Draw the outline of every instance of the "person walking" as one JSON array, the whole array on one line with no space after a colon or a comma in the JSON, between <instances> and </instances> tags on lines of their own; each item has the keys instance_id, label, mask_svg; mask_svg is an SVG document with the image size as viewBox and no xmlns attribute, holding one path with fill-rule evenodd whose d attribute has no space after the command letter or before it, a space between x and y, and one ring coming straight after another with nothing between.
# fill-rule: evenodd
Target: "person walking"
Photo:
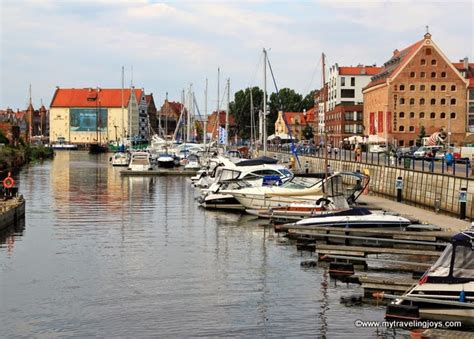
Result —
<instances>
[{"instance_id":1,"label":"person walking","mask_svg":"<svg viewBox=\"0 0 474 339\"><path fill-rule=\"evenodd\" d=\"M453 165L454 159L454 157L451 150L449 150L445 155L444 160L445 158L446 163L447 173L450 173Z\"/></svg>"}]
</instances>

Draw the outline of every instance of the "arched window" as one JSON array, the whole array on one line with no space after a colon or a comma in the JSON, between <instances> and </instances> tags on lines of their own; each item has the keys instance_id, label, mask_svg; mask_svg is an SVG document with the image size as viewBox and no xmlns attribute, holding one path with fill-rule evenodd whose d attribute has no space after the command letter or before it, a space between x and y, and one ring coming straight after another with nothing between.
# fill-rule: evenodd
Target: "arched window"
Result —
<instances>
[{"instance_id":1,"label":"arched window","mask_svg":"<svg viewBox=\"0 0 474 339\"><path fill-rule=\"evenodd\" d=\"M431 112L430 117L431 119L435 119L436 117L436 116L435 112Z\"/></svg>"},{"instance_id":2,"label":"arched window","mask_svg":"<svg viewBox=\"0 0 474 339\"><path fill-rule=\"evenodd\" d=\"M444 112L440 113L440 117L441 119L445 119L446 118L446 114L447 113Z\"/></svg>"},{"instance_id":3,"label":"arched window","mask_svg":"<svg viewBox=\"0 0 474 339\"><path fill-rule=\"evenodd\" d=\"M442 78L446 78L446 72L441 72L441 76Z\"/></svg>"},{"instance_id":4,"label":"arched window","mask_svg":"<svg viewBox=\"0 0 474 339\"><path fill-rule=\"evenodd\" d=\"M414 98L410 98L410 105L414 105L415 103L415 99Z\"/></svg>"},{"instance_id":5,"label":"arched window","mask_svg":"<svg viewBox=\"0 0 474 339\"><path fill-rule=\"evenodd\" d=\"M414 132L415 128L414 130L414 126L410 126L409 129L410 132Z\"/></svg>"},{"instance_id":6,"label":"arched window","mask_svg":"<svg viewBox=\"0 0 474 339\"><path fill-rule=\"evenodd\" d=\"M456 113L455 112L451 112L451 116L450 114L451 119L455 119L456 117Z\"/></svg>"},{"instance_id":7,"label":"arched window","mask_svg":"<svg viewBox=\"0 0 474 339\"><path fill-rule=\"evenodd\" d=\"M404 118L405 116L404 112L399 112L399 118Z\"/></svg>"},{"instance_id":8,"label":"arched window","mask_svg":"<svg viewBox=\"0 0 474 339\"><path fill-rule=\"evenodd\" d=\"M405 103L405 99L404 98L400 98L400 105L406 104Z\"/></svg>"},{"instance_id":9,"label":"arched window","mask_svg":"<svg viewBox=\"0 0 474 339\"><path fill-rule=\"evenodd\" d=\"M400 85L400 91L404 91L405 90L405 86L404 85Z\"/></svg>"},{"instance_id":10,"label":"arched window","mask_svg":"<svg viewBox=\"0 0 474 339\"><path fill-rule=\"evenodd\" d=\"M456 91L456 86L454 85L451 86L451 91Z\"/></svg>"},{"instance_id":11,"label":"arched window","mask_svg":"<svg viewBox=\"0 0 474 339\"><path fill-rule=\"evenodd\" d=\"M436 65L437 64L437 60L436 59L432 59L431 61L431 65Z\"/></svg>"},{"instance_id":12,"label":"arched window","mask_svg":"<svg viewBox=\"0 0 474 339\"><path fill-rule=\"evenodd\" d=\"M451 105L456 105L456 99L454 98L452 98L450 102Z\"/></svg>"},{"instance_id":13,"label":"arched window","mask_svg":"<svg viewBox=\"0 0 474 339\"><path fill-rule=\"evenodd\" d=\"M420 105L424 105L425 103L425 99L423 98L422 97L419 101Z\"/></svg>"},{"instance_id":14,"label":"arched window","mask_svg":"<svg viewBox=\"0 0 474 339\"><path fill-rule=\"evenodd\" d=\"M436 78L436 72L431 72L431 78Z\"/></svg>"},{"instance_id":15,"label":"arched window","mask_svg":"<svg viewBox=\"0 0 474 339\"><path fill-rule=\"evenodd\" d=\"M415 72L410 72L410 78L414 78L415 76Z\"/></svg>"},{"instance_id":16,"label":"arched window","mask_svg":"<svg viewBox=\"0 0 474 339\"><path fill-rule=\"evenodd\" d=\"M425 85L420 85L420 91L425 91Z\"/></svg>"},{"instance_id":17,"label":"arched window","mask_svg":"<svg viewBox=\"0 0 474 339\"><path fill-rule=\"evenodd\" d=\"M402 125L399 126L399 131L402 132L404 131L404 126Z\"/></svg>"},{"instance_id":18,"label":"arched window","mask_svg":"<svg viewBox=\"0 0 474 339\"><path fill-rule=\"evenodd\" d=\"M424 112L420 112L420 119L424 119L425 117L425 113Z\"/></svg>"},{"instance_id":19,"label":"arched window","mask_svg":"<svg viewBox=\"0 0 474 339\"><path fill-rule=\"evenodd\" d=\"M436 85L431 85L431 91L436 91Z\"/></svg>"},{"instance_id":20,"label":"arched window","mask_svg":"<svg viewBox=\"0 0 474 339\"><path fill-rule=\"evenodd\" d=\"M415 113L414 112L410 112L410 116L409 114L410 118L415 118Z\"/></svg>"},{"instance_id":21,"label":"arched window","mask_svg":"<svg viewBox=\"0 0 474 339\"><path fill-rule=\"evenodd\" d=\"M442 104L440 105L446 105L446 99L442 98L444 99L441 99L440 103Z\"/></svg>"},{"instance_id":22,"label":"arched window","mask_svg":"<svg viewBox=\"0 0 474 339\"><path fill-rule=\"evenodd\" d=\"M430 100L430 104L433 105L437 104L436 103L436 98L435 100L434 98Z\"/></svg>"},{"instance_id":23,"label":"arched window","mask_svg":"<svg viewBox=\"0 0 474 339\"><path fill-rule=\"evenodd\" d=\"M426 60L425 59L421 59L420 62L421 65L426 65Z\"/></svg>"},{"instance_id":24,"label":"arched window","mask_svg":"<svg viewBox=\"0 0 474 339\"><path fill-rule=\"evenodd\" d=\"M425 78L426 77L426 73L424 72L420 72L420 76L421 78Z\"/></svg>"},{"instance_id":25,"label":"arched window","mask_svg":"<svg viewBox=\"0 0 474 339\"><path fill-rule=\"evenodd\" d=\"M441 85L440 89L442 90L440 91L446 91L446 85Z\"/></svg>"},{"instance_id":26,"label":"arched window","mask_svg":"<svg viewBox=\"0 0 474 339\"><path fill-rule=\"evenodd\" d=\"M415 91L415 85L410 85L410 91Z\"/></svg>"}]
</instances>

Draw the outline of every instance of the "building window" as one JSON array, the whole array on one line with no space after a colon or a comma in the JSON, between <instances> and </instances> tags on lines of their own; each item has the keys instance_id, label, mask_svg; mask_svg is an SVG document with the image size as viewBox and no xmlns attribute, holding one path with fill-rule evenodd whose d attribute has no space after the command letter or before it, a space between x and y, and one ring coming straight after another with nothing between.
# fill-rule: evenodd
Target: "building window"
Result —
<instances>
[{"instance_id":1,"label":"building window","mask_svg":"<svg viewBox=\"0 0 474 339\"><path fill-rule=\"evenodd\" d=\"M436 117L436 116L435 112L431 112L430 117L431 119L435 119Z\"/></svg>"},{"instance_id":2,"label":"building window","mask_svg":"<svg viewBox=\"0 0 474 339\"><path fill-rule=\"evenodd\" d=\"M452 112L450 116L451 119L455 119L456 117L456 113L454 112Z\"/></svg>"},{"instance_id":3,"label":"building window","mask_svg":"<svg viewBox=\"0 0 474 339\"><path fill-rule=\"evenodd\" d=\"M399 131L402 132L404 131L404 126L402 125L400 126L399 127Z\"/></svg>"},{"instance_id":4,"label":"building window","mask_svg":"<svg viewBox=\"0 0 474 339\"><path fill-rule=\"evenodd\" d=\"M425 113L424 112L420 112L419 117L420 115L420 119L424 119L425 117Z\"/></svg>"},{"instance_id":5,"label":"building window","mask_svg":"<svg viewBox=\"0 0 474 339\"><path fill-rule=\"evenodd\" d=\"M446 114L447 113L444 112L440 113L440 117L441 119L445 119L446 118Z\"/></svg>"},{"instance_id":6,"label":"building window","mask_svg":"<svg viewBox=\"0 0 474 339\"><path fill-rule=\"evenodd\" d=\"M410 91L415 91L415 85L410 85Z\"/></svg>"},{"instance_id":7,"label":"building window","mask_svg":"<svg viewBox=\"0 0 474 339\"><path fill-rule=\"evenodd\" d=\"M421 78L425 78L426 77L426 73L424 72L420 72L420 76Z\"/></svg>"},{"instance_id":8,"label":"building window","mask_svg":"<svg viewBox=\"0 0 474 339\"><path fill-rule=\"evenodd\" d=\"M433 105L437 104L436 103L436 98L435 100L434 98L430 100L430 104Z\"/></svg>"},{"instance_id":9,"label":"building window","mask_svg":"<svg viewBox=\"0 0 474 339\"><path fill-rule=\"evenodd\" d=\"M431 91L436 91L436 85L431 85Z\"/></svg>"},{"instance_id":10,"label":"building window","mask_svg":"<svg viewBox=\"0 0 474 339\"><path fill-rule=\"evenodd\" d=\"M425 59L421 59L420 62L421 65L426 65L426 60Z\"/></svg>"},{"instance_id":11,"label":"building window","mask_svg":"<svg viewBox=\"0 0 474 339\"><path fill-rule=\"evenodd\" d=\"M436 78L436 72L432 72L431 74L431 78Z\"/></svg>"},{"instance_id":12,"label":"building window","mask_svg":"<svg viewBox=\"0 0 474 339\"><path fill-rule=\"evenodd\" d=\"M415 118L415 113L414 112L410 112L410 116L409 114L410 118Z\"/></svg>"},{"instance_id":13,"label":"building window","mask_svg":"<svg viewBox=\"0 0 474 339\"><path fill-rule=\"evenodd\" d=\"M410 98L410 105L414 105L415 103L415 99L414 98Z\"/></svg>"},{"instance_id":14,"label":"building window","mask_svg":"<svg viewBox=\"0 0 474 339\"><path fill-rule=\"evenodd\" d=\"M414 126L410 126L409 129L410 132L414 132Z\"/></svg>"},{"instance_id":15,"label":"building window","mask_svg":"<svg viewBox=\"0 0 474 339\"><path fill-rule=\"evenodd\" d=\"M351 86L355 86L355 77L351 77Z\"/></svg>"},{"instance_id":16,"label":"building window","mask_svg":"<svg viewBox=\"0 0 474 339\"><path fill-rule=\"evenodd\" d=\"M400 91L404 91L405 90L405 86L404 85L400 85Z\"/></svg>"},{"instance_id":17,"label":"building window","mask_svg":"<svg viewBox=\"0 0 474 339\"><path fill-rule=\"evenodd\" d=\"M446 78L446 72L441 72L441 76L442 78Z\"/></svg>"},{"instance_id":18,"label":"building window","mask_svg":"<svg viewBox=\"0 0 474 339\"><path fill-rule=\"evenodd\" d=\"M426 48L425 53L427 55L431 55L431 48Z\"/></svg>"},{"instance_id":19,"label":"building window","mask_svg":"<svg viewBox=\"0 0 474 339\"><path fill-rule=\"evenodd\" d=\"M445 100L444 98L440 100L440 104L443 105L447 104L446 103L446 98Z\"/></svg>"},{"instance_id":20,"label":"building window","mask_svg":"<svg viewBox=\"0 0 474 339\"><path fill-rule=\"evenodd\" d=\"M410 78L414 78L415 76L415 72L410 72Z\"/></svg>"},{"instance_id":21,"label":"building window","mask_svg":"<svg viewBox=\"0 0 474 339\"><path fill-rule=\"evenodd\" d=\"M426 89L425 85L420 85L420 91L425 91L425 87Z\"/></svg>"},{"instance_id":22,"label":"building window","mask_svg":"<svg viewBox=\"0 0 474 339\"><path fill-rule=\"evenodd\" d=\"M345 77L341 77L341 86L345 86Z\"/></svg>"},{"instance_id":23,"label":"building window","mask_svg":"<svg viewBox=\"0 0 474 339\"><path fill-rule=\"evenodd\" d=\"M405 114L404 116L404 112L399 112L399 118L404 118Z\"/></svg>"},{"instance_id":24,"label":"building window","mask_svg":"<svg viewBox=\"0 0 474 339\"><path fill-rule=\"evenodd\" d=\"M451 105L456 105L456 99L454 98L452 98L450 102Z\"/></svg>"},{"instance_id":25,"label":"building window","mask_svg":"<svg viewBox=\"0 0 474 339\"><path fill-rule=\"evenodd\" d=\"M426 99L422 98L419 100L419 104L422 105L424 105L425 104L425 100Z\"/></svg>"},{"instance_id":26,"label":"building window","mask_svg":"<svg viewBox=\"0 0 474 339\"><path fill-rule=\"evenodd\" d=\"M405 99L404 98L400 98L400 105L406 104L405 103Z\"/></svg>"},{"instance_id":27,"label":"building window","mask_svg":"<svg viewBox=\"0 0 474 339\"><path fill-rule=\"evenodd\" d=\"M440 89L442 90L440 91L446 91L446 85L441 85Z\"/></svg>"},{"instance_id":28,"label":"building window","mask_svg":"<svg viewBox=\"0 0 474 339\"><path fill-rule=\"evenodd\" d=\"M432 59L431 61L431 65L436 65L437 64L437 60L436 59Z\"/></svg>"},{"instance_id":29,"label":"building window","mask_svg":"<svg viewBox=\"0 0 474 339\"><path fill-rule=\"evenodd\" d=\"M456 86L454 85L451 86L451 91L456 91Z\"/></svg>"}]
</instances>

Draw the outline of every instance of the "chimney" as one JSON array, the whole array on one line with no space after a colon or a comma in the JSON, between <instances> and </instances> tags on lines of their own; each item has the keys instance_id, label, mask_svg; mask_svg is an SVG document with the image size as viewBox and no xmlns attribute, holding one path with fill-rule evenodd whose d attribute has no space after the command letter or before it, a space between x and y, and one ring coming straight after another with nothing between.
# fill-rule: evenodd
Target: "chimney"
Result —
<instances>
[{"instance_id":1,"label":"chimney","mask_svg":"<svg viewBox=\"0 0 474 339\"><path fill-rule=\"evenodd\" d=\"M365 66L362 66L361 70L360 74L361 72L361 75L365 75L366 74L366 70Z\"/></svg>"},{"instance_id":2,"label":"chimney","mask_svg":"<svg viewBox=\"0 0 474 339\"><path fill-rule=\"evenodd\" d=\"M469 66L468 59L467 55L463 60L463 65L465 67L463 68L467 70Z\"/></svg>"},{"instance_id":3,"label":"chimney","mask_svg":"<svg viewBox=\"0 0 474 339\"><path fill-rule=\"evenodd\" d=\"M393 56L397 55L399 52L398 48L397 50L396 48L393 52Z\"/></svg>"}]
</instances>

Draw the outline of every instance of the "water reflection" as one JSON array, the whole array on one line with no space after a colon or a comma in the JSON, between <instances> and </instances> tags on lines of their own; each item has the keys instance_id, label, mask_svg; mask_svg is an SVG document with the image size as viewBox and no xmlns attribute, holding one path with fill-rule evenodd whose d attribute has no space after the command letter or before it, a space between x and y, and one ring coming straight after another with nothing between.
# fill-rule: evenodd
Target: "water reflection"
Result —
<instances>
[{"instance_id":1,"label":"water reflection","mask_svg":"<svg viewBox=\"0 0 474 339\"><path fill-rule=\"evenodd\" d=\"M25 229L25 218L20 218L22 219L17 220L14 224L0 231L0 248L5 248L8 254L8 255L12 255L17 241L21 241L21 238Z\"/></svg>"}]
</instances>

